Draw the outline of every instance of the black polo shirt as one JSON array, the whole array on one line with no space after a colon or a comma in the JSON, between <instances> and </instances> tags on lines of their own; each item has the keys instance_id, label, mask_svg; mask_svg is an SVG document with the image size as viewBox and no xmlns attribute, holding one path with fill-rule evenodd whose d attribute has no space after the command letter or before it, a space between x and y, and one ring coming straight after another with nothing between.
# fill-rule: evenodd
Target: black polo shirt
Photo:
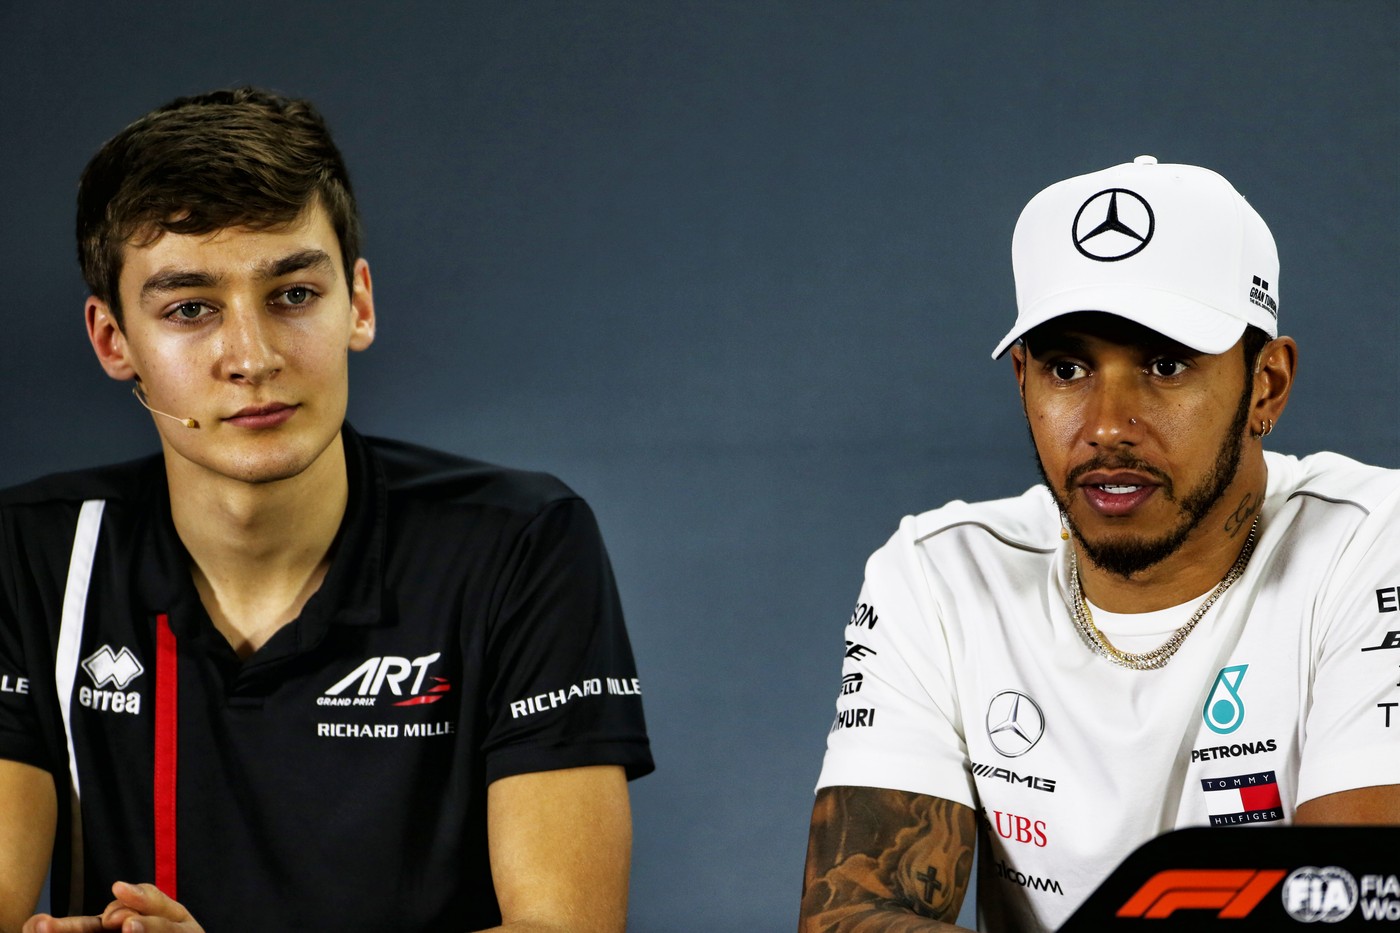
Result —
<instances>
[{"instance_id":1,"label":"black polo shirt","mask_svg":"<svg viewBox=\"0 0 1400 933\"><path fill-rule=\"evenodd\" d=\"M345 426L350 499L325 580L297 617L244 662L215 630L192 583L190 560L172 525L161 458L47 478L0 493L0 757L34 764L53 773L61 806L51 882L55 913L95 913L109 901L112 880L156 880L158 864L178 874L177 897L210 932L259 930L472 930L500 922L487 855L485 804L488 783L516 773L617 763L633 778L652 770L633 661L611 571L593 516L584 502L553 477L502 468L396 442L361 438Z\"/></svg>"}]
</instances>

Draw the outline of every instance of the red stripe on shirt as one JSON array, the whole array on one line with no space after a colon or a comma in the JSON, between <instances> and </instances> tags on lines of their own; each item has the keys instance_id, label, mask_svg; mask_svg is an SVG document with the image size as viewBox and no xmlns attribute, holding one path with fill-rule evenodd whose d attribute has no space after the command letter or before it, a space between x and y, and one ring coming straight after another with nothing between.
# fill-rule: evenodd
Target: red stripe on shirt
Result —
<instances>
[{"instance_id":1,"label":"red stripe on shirt","mask_svg":"<svg viewBox=\"0 0 1400 933\"><path fill-rule=\"evenodd\" d=\"M166 614L157 616L156 637L156 667L154 768L155 884L170 898L177 899L176 804L178 729L178 664L177 645Z\"/></svg>"}]
</instances>

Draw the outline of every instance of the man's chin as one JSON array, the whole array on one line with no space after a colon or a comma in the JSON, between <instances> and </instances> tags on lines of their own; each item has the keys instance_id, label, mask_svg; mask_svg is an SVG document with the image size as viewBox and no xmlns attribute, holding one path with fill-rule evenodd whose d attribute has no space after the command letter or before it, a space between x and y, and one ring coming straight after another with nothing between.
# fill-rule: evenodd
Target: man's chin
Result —
<instances>
[{"instance_id":1,"label":"man's chin","mask_svg":"<svg viewBox=\"0 0 1400 933\"><path fill-rule=\"evenodd\" d=\"M267 485L293 479L305 473L319 458L311 451L284 447L283 449L244 452L240 455L208 456L198 456L182 457L196 472L210 478L217 477L248 485Z\"/></svg>"},{"instance_id":2,"label":"man's chin","mask_svg":"<svg viewBox=\"0 0 1400 933\"><path fill-rule=\"evenodd\" d=\"M1151 538L1135 535L1117 534L1086 537L1076 528L1075 535L1086 558L1099 568L1112 574L1125 578L1141 573L1152 568L1179 550L1189 529L1178 529L1165 536Z\"/></svg>"}]
</instances>

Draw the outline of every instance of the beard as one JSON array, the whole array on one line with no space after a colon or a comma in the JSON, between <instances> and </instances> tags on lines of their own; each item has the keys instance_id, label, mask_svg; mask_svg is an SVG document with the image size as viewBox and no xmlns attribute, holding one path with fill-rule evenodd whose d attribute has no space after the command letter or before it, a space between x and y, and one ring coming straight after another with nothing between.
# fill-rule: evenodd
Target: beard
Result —
<instances>
[{"instance_id":1,"label":"beard","mask_svg":"<svg viewBox=\"0 0 1400 933\"><path fill-rule=\"evenodd\" d=\"M1234 417L1219 445L1211 468L1197 485L1178 498L1171 477L1127 451L1101 455L1071 470L1062 489L1050 481L1032 438L1032 448L1040 474L1071 531L1090 561L1105 571L1124 578L1146 570L1175 553L1226 492L1236 477L1242 455L1244 430L1247 423L1253 387L1247 387L1241 398ZM1181 518L1162 535L1154 538L1111 537L1093 542L1086 539L1071 517L1069 502L1076 479L1094 470L1134 470L1156 478L1166 500L1177 505Z\"/></svg>"}]
</instances>

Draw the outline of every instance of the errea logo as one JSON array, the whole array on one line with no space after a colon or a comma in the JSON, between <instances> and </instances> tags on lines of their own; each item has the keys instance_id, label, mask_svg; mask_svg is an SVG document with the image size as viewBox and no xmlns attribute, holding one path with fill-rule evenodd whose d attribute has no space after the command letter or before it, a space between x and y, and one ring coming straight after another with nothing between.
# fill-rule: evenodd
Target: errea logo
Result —
<instances>
[{"instance_id":1,"label":"errea logo","mask_svg":"<svg viewBox=\"0 0 1400 933\"><path fill-rule=\"evenodd\" d=\"M374 706L386 685L391 696L407 696L407 698L389 705L398 706L428 705L435 702L452 688L447 678L431 677L432 684L424 688L428 668L441 657L440 651L413 659L395 656L381 656L368 658L317 698L317 706ZM355 696L341 696L353 686ZM405 684L412 677L412 685L405 690Z\"/></svg>"},{"instance_id":2,"label":"errea logo","mask_svg":"<svg viewBox=\"0 0 1400 933\"><path fill-rule=\"evenodd\" d=\"M130 650L124 646L114 652L110 645L104 644L95 652L81 662L81 666L93 682L94 686L81 686L78 692L78 701L82 706L99 711L138 714L141 707L141 694L135 691L125 691L127 687L144 672L144 667ZM100 689L111 685L115 690Z\"/></svg>"}]
</instances>

